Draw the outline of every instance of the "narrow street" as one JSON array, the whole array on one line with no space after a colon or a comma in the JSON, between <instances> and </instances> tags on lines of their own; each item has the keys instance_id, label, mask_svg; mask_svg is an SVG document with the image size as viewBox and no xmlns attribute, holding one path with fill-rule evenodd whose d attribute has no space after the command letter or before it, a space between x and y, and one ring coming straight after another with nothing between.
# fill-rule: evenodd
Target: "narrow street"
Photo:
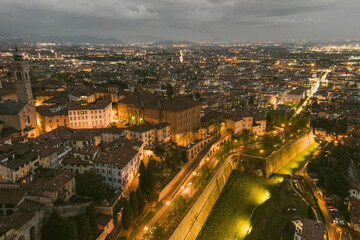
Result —
<instances>
[{"instance_id":1,"label":"narrow street","mask_svg":"<svg viewBox=\"0 0 360 240\"><path fill-rule=\"evenodd\" d=\"M169 189L165 196L161 201L163 202L163 206L153 217L146 225L147 229L143 228L136 236L136 239L141 239L148 229L155 225L160 219L166 216L167 211L169 207L169 203L171 203L175 198L177 196L183 192L182 186L183 186L187 183L191 182L195 176L191 173L198 171L200 162L203 158L209 151L212 145L220 139L216 137L210 141L199 153L192 161L187 163L180 172L181 176L177 179L175 181ZM118 226L114 228L111 240L116 240L120 236L121 232ZM214 164L215 160L214 157L211 157L208 162L208 164Z\"/></svg>"}]
</instances>

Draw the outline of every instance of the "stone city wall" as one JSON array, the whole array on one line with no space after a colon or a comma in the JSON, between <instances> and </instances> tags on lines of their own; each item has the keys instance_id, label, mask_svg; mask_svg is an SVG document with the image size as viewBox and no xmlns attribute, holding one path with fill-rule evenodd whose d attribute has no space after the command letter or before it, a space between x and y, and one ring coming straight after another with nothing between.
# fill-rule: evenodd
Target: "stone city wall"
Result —
<instances>
[{"instance_id":1,"label":"stone city wall","mask_svg":"<svg viewBox=\"0 0 360 240\"><path fill-rule=\"evenodd\" d=\"M198 198L191 207L183 219L177 227L169 239L173 240L191 240L196 238L207 218L218 198L230 175L232 171L235 167L232 157L228 157L222 164L210 181Z\"/></svg>"}]
</instances>

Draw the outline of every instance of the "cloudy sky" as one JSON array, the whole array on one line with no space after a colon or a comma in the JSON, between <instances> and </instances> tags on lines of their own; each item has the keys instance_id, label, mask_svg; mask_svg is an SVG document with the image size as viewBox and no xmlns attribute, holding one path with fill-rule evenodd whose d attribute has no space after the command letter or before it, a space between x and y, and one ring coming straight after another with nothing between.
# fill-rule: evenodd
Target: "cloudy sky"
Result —
<instances>
[{"instance_id":1,"label":"cloudy sky","mask_svg":"<svg viewBox=\"0 0 360 240\"><path fill-rule=\"evenodd\" d=\"M72 36L85 35L101 37L114 37L122 41L181 40L191 40L195 41L208 40L229 40L262 41L302 39L313 40L324 40L354 38L360 37L360 0L0 0L0 33L27 34L33 34L43 36Z\"/></svg>"}]
</instances>

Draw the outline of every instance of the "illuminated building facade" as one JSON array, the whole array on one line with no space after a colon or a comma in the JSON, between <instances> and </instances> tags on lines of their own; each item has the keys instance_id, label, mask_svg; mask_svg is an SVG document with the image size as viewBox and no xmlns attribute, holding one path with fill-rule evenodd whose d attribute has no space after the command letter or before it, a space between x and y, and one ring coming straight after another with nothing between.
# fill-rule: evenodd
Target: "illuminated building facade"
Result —
<instances>
[{"instance_id":1,"label":"illuminated building facade","mask_svg":"<svg viewBox=\"0 0 360 240\"><path fill-rule=\"evenodd\" d=\"M118 102L118 109L119 119L134 125L146 122L155 123L161 123L166 122L170 124L170 131L171 139L178 144L183 145L187 144L194 140L196 131L200 128L201 108L201 104L188 97L180 96L176 96L168 100L163 100L156 95L149 93L140 93L128 96Z\"/></svg>"}]
</instances>

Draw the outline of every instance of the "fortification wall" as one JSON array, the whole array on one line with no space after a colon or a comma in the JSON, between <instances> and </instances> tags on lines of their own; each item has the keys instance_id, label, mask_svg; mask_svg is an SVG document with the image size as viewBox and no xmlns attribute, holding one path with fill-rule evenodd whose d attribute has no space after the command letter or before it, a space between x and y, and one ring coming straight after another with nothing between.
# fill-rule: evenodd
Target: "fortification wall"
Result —
<instances>
[{"instance_id":1,"label":"fortification wall","mask_svg":"<svg viewBox=\"0 0 360 240\"><path fill-rule=\"evenodd\" d=\"M277 151L273 153L268 157L266 159L266 177L269 177L272 173L276 172L289 162L291 160L310 146L314 143L314 138L312 129L309 130Z\"/></svg>"},{"instance_id":2,"label":"fortification wall","mask_svg":"<svg viewBox=\"0 0 360 240\"><path fill-rule=\"evenodd\" d=\"M178 226L173 233L170 238L172 240L191 240L196 238L218 198L230 175L235 166L234 162L232 161L232 157L228 157L224 162L212 178L206 187L192 206Z\"/></svg>"},{"instance_id":3,"label":"fortification wall","mask_svg":"<svg viewBox=\"0 0 360 240\"><path fill-rule=\"evenodd\" d=\"M274 152L270 155L266 157L260 157L241 153L240 158L240 164L243 163L245 171L259 175L260 171L264 176L269 177L272 173L276 172L289 162L291 160L314 143L314 138L312 128L300 135L300 136L286 144L278 150Z\"/></svg>"},{"instance_id":4,"label":"fortification wall","mask_svg":"<svg viewBox=\"0 0 360 240\"><path fill-rule=\"evenodd\" d=\"M92 202L89 202L85 203L81 203L77 204L65 205L54 206L54 211L55 211L62 217L73 217L78 215L85 214L87 208L91 203Z\"/></svg>"}]
</instances>

